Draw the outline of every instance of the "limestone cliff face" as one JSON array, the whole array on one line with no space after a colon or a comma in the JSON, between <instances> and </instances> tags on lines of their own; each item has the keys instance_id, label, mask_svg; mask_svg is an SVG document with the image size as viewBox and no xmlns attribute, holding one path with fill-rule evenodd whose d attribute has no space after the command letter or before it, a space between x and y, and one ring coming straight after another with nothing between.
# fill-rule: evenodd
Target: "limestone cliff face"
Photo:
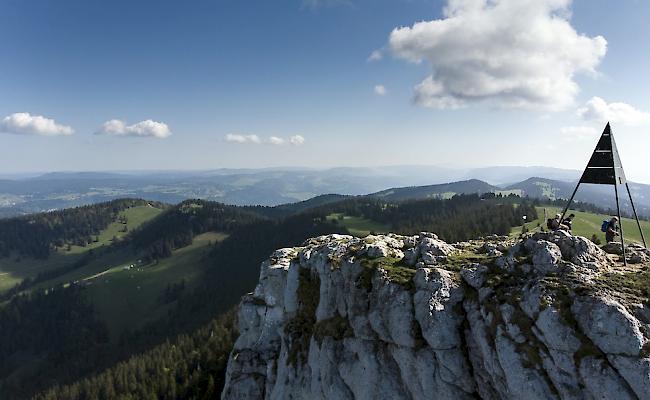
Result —
<instances>
[{"instance_id":1,"label":"limestone cliff face","mask_svg":"<svg viewBox=\"0 0 650 400\"><path fill-rule=\"evenodd\" d=\"M449 245L431 233L408 237L395 235L358 237L331 235L311 239L303 247L280 249L262 264L259 283L254 293L243 297L239 313L240 336L230 357L222 399L523 399L650 399L650 311L646 308L649 273L642 265L626 270L611 261L611 257L588 240L561 233L537 233L516 242L502 237Z\"/></svg>"}]
</instances>

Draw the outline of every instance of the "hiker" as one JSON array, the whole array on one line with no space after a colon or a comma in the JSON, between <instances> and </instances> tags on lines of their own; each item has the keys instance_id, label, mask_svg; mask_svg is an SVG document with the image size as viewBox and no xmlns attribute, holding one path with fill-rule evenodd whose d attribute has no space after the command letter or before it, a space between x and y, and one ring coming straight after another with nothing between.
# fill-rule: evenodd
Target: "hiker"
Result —
<instances>
[{"instance_id":1,"label":"hiker","mask_svg":"<svg viewBox=\"0 0 650 400\"><path fill-rule=\"evenodd\" d=\"M567 228L566 229L567 231L571 231L572 229L572 224L574 217L575 219L575 214L571 213L568 217L561 221L563 222L560 224Z\"/></svg>"},{"instance_id":2,"label":"hiker","mask_svg":"<svg viewBox=\"0 0 650 400\"><path fill-rule=\"evenodd\" d=\"M606 243L610 243L614 241L616 237L620 235L619 230L619 223L618 225L619 219L615 216L608 222L606 230Z\"/></svg>"},{"instance_id":3,"label":"hiker","mask_svg":"<svg viewBox=\"0 0 650 400\"><path fill-rule=\"evenodd\" d=\"M548 219L547 224L547 228L551 230L552 231L556 231L561 229L568 230L570 229L564 224L563 223L561 214L556 214L554 218L550 219Z\"/></svg>"}]
</instances>

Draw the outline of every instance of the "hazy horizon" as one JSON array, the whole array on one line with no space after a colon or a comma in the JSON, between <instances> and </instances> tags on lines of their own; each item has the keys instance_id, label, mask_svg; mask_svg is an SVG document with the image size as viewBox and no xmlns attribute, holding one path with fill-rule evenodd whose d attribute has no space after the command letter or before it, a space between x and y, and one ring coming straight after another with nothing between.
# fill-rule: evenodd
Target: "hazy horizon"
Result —
<instances>
[{"instance_id":1,"label":"hazy horizon","mask_svg":"<svg viewBox=\"0 0 650 400\"><path fill-rule=\"evenodd\" d=\"M436 170L452 172L460 174L470 174L477 171L498 170L516 170L529 171L533 174L538 171L552 171L579 175L581 171L576 169L568 169L537 165L532 166L510 165L489 165L473 167L455 165L396 164L392 165L369 165L363 166L343 165L318 167L305 165L264 167L255 168L251 167L222 167L207 169L132 169L76 170L26 171L0 173L0 178L37 177L52 174L113 174L138 175L176 173L188 175L215 172L223 172L229 174L234 174L238 172L291 171L304 171L323 172L339 170L350 170L382 172L393 172L397 170L413 170L422 169L424 173L428 170ZM467 176L468 180L473 177Z\"/></svg>"}]
</instances>

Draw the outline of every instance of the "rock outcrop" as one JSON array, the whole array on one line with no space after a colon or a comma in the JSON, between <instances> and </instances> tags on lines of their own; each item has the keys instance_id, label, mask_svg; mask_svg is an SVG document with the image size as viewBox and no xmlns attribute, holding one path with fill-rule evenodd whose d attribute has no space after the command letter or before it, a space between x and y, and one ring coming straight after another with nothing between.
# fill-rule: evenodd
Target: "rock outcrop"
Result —
<instances>
[{"instance_id":1,"label":"rock outcrop","mask_svg":"<svg viewBox=\"0 0 650 400\"><path fill-rule=\"evenodd\" d=\"M531 234L517 241L501 237L449 245L428 232L415 236L384 235L361 238L337 235L317 237L299 247L278 250L262 264L259 283L254 293L243 297L239 313L240 334L229 360L222 399L650 399L650 312L647 308L650 273L642 263L635 269L622 270L607 254L589 240L560 232Z\"/></svg>"}]
</instances>

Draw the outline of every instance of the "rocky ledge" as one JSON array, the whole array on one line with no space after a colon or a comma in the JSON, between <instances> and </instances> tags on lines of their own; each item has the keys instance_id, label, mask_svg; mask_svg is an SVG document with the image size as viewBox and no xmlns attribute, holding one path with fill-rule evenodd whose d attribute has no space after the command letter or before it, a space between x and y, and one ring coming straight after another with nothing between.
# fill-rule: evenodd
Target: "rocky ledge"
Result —
<instances>
[{"instance_id":1,"label":"rocky ledge","mask_svg":"<svg viewBox=\"0 0 650 400\"><path fill-rule=\"evenodd\" d=\"M230 357L222 399L237 399L645 399L650 399L650 312L648 308L649 270L644 261L627 268L587 239L560 233L535 233L514 241L503 236L448 245L429 232L414 236L384 235L363 238L335 235L313 238L300 247L277 250L261 267L260 279L254 293L243 297L239 312L240 335ZM649 252L636 248L639 260L646 260Z\"/></svg>"}]
</instances>

